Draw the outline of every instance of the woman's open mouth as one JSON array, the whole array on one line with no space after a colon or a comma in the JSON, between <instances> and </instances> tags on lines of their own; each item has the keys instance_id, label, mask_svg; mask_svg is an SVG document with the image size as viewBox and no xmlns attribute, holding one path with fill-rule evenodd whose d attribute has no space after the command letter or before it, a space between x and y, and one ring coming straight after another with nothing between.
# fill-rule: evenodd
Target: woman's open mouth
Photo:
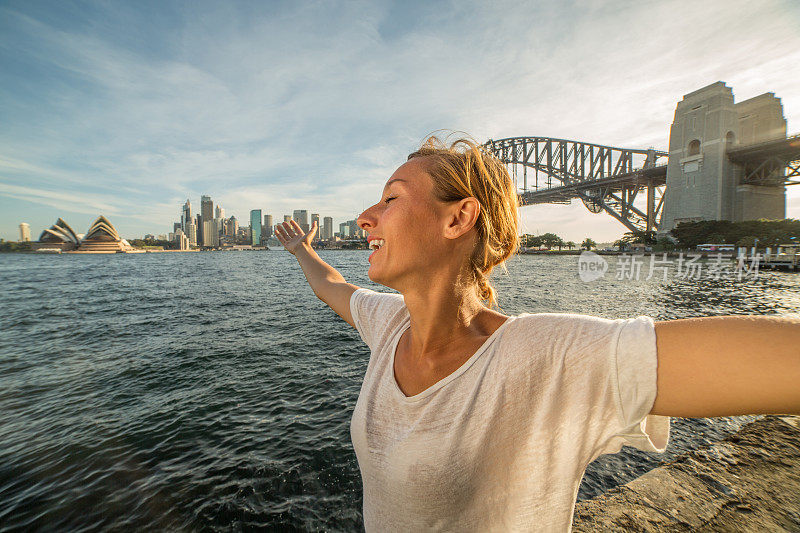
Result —
<instances>
[{"instance_id":1,"label":"woman's open mouth","mask_svg":"<svg viewBox=\"0 0 800 533\"><path fill-rule=\"evenodd\" d=\"M371 260L373 255L380 249L385 245L385 241L382 239L374 239L369 242L369 249L373 250L372 255L371 253L367 260Z\"/></svg>"}]
</instances>

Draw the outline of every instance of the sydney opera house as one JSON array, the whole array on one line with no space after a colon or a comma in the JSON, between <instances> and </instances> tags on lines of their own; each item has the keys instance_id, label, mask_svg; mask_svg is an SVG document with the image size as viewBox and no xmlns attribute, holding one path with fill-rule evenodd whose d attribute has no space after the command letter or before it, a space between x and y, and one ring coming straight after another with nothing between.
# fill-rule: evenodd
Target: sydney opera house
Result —
<instances>
[{"instance_id":1,"label":"sydney opera house","mask_svg":"<svg viewBox=\"0 0 800 533\"><path fill-rule=\"evenodd\" d=\"M120 237L117 231L109 221L102 215L97 218L84 235L76 234L72 228L60 217L53 226L43 231L37 242L33 243L33 249L38 251L55 250L66 252L73 251L78 252L101 253L129 252L135 250L128 242Z\"/></svg>"}]
</instances>

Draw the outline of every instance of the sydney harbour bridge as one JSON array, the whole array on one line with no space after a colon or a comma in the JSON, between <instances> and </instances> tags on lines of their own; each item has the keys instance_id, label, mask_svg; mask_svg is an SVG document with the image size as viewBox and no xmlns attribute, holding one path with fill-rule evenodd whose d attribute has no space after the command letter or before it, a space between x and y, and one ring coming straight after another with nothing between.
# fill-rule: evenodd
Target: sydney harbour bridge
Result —
<instances>
[{"instance_id":1,"label":"sydney harbour bridge","mask_svg":"<svg viewBox=\"0 0 800 533\"><path fill-rule=\"evenodd\" d=\"M679 220L736 220L785 217L785 186L800 184L800 135L785 136L785 119L782 131L771 122L770 129L749 129L749 103L735 110L731 93L729 110L697 105L697 99L709 96L701 91L729 89L720 82L684 97L690 106L684 113L679 103L670 137L670 151L623 148L549 137L515 137L488 141L484 145L507 166L517 185L522 205L549 203L569 204L572 199L580 199L591 213L608 213L632 231L653 232L670 230ZM670 198L674 199L673 215L665 226L662 214ZM774 115L774 101L756 96L757 104ZM695 210L685 217L679 216L682 209ZM640 193L644 198L637 207L634 203ZM698 127L697 116L701 111L705 113ZM770 122L761 117L761 126ZM668 188L673 188L677 191L672 195ZM704 204L713 204L710 211Z\"/></svg>"}]
</instances>

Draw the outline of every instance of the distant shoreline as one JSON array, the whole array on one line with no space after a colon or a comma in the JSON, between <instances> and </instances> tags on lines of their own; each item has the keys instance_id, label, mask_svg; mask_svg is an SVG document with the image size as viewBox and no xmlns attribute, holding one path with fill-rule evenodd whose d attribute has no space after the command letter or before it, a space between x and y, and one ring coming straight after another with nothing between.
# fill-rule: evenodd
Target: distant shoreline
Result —
<instances>
[{"instance_id":1,"label":"distant shoreline","mask_svg":"<svg viewBox=\"0 0 800 533\"><path fill-rule=\"evenodd\" d=\"M256 252L284 251L280 246L276 248L239 249L226 249L204 250L194 249L188 250L154 249L150 250L140 249L123 252L109 252L79 251L75 250L67 251L54 250L50 251L18 250L10 251L0 251L3 254L54 255L66 255L70 254L83 255L104 255L127 254L158 253L181 253ZM646 252L640 251L603 251L591 250L594 254L611 256L628 255L652 255L672 257L690 254L716 258L720 253L723 258L735 259L736 255L732 252L719 252L690 250L672 251L650 251ZM572 256L578 256L586 250L520 250L517 255ZM362 251L370 251L366 248L315 248L316 252L325 251L345 252Z\"/></svg>"}]
</instances>

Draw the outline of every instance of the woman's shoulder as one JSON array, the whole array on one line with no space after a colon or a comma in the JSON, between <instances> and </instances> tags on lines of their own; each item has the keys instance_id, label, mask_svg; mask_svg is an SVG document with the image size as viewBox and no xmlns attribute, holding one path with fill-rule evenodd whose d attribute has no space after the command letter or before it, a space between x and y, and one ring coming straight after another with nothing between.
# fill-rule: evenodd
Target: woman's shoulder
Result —
<instances>
[{"instance_id":1,"label":"woman's shoulder","mask_svg":"<svg viewBox=\"0 0 800 533\"><path fill-rule=\"evenodd\" d=\"M399 327L403 322L408 313L402 294L380 292L365 288L359 288L351 295L350 306L354 324L360 335L369 347L373 349L383 344L388 338L393 330Z\"/></svg>"},{"instance_id":2,"label":"woman's shoulder","mask_svg":"<svg viewBox=\"0 0 800 533\"><path fill-rule=\"evenodd\" d=\"M377 315L396 314L397 312L405 309L405 303L402 294L398 293L381 292L366 288L358 288L351 296L351 307L355 307L360 315Z\"/></svg>"},{"instance_id":3,"label":"woman's shoulder","mask_svg":"<svg viewBox=\"0 0 800 533\"><path fill-rule=\"evenodd\" d=\"M524 329L532 327L539 328L544 328L563 327L580 329L585 328L599 327L611 324L620 324L633 319L627 318L608 318L597 315L583 313L567 312L547 312L529 313L525 312L514 316L515 327Z\"/></svg>"},{"instance_id":4,"label":"woman's shoulder","mask_svg":"<svg viewBox=\"0 0 800 533\"><path fill-rule=\"evenodd\" d=\"M547 346L556 346L576 348L593 344L604 338L616 336L628 324L633 323L646 326L648 322L653 323L649 317L625 318L607 318L589 314L562 312L544 312L540 313L523 313L513 316L513 321L506 330L503 336L505 346L516 346L524 349L534 347L543 348Z\"/></svg>"}]
</instances>

